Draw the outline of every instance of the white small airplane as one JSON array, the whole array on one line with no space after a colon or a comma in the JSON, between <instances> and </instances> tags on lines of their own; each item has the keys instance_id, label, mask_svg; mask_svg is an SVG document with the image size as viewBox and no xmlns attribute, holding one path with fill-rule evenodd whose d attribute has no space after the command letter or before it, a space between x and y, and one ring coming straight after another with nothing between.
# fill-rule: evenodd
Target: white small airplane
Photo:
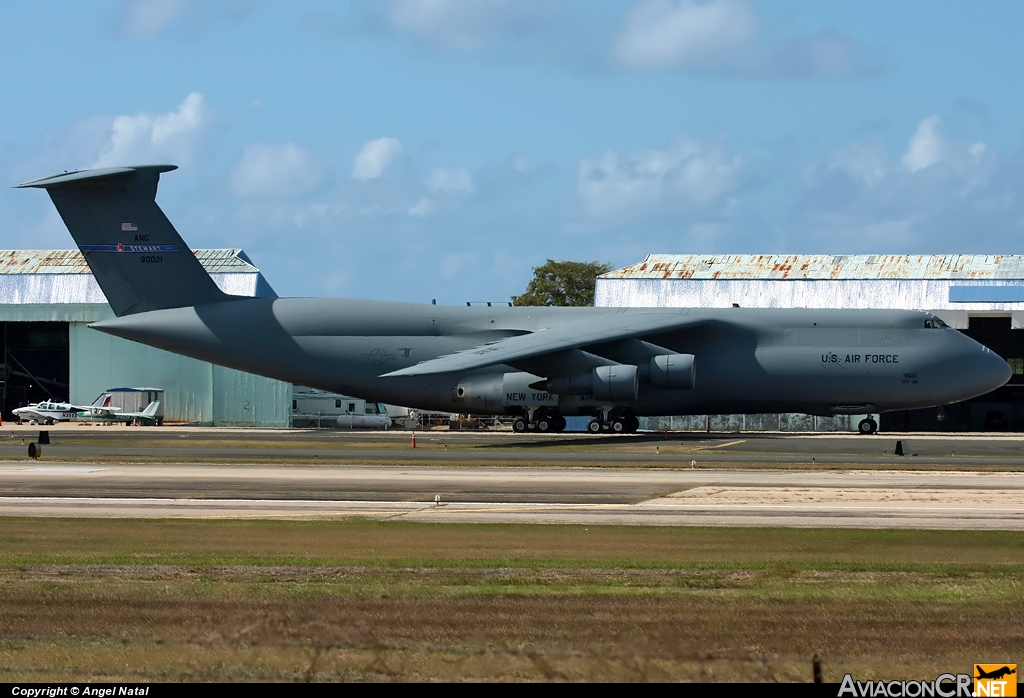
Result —
<instances>
[{"instance_id":1,"label":"white small airplane","mask_svg":"<svg viewBox=\"0 0 1024 698\"><path fill-rule=\"evenodd\" d=\"M42 424L52 424L62 421L89 419L112 419L116 417L119 422L122 418L117 416L121 411L120 407L110 405L111 397L110 393L103 393L91 405L83 406L49 400L33 404L11 410L20 423L26 421ZM135 413L127 417L146 417L145 413Z\"/></svg>"},{"instance_id":2,"label":"white small airplane","mask_svg":"<svg viewBox=\"0 0 1024 698\"><path fill-rule=\"evenodd\" d=\"M62 421L67 421L75 418L81 410L91 408L53 401L44 401L11 410L19 423L27 421L47 425Z\"/></svg>"}]
</instances>

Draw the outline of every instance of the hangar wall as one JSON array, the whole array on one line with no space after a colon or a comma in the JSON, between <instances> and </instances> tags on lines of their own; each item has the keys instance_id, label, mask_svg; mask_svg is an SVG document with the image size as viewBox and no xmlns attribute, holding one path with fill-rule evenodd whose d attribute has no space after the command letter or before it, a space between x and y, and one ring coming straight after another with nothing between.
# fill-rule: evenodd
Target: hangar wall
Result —
<instances>
[{"instance_id":1,"label":"hangar wall","mask_svg":"<svg viewBox=\"0 0 1024 698\"><path fill-rule=\"evenodd\" d=\"M164 413L166 421L231 426L287 427L290 414L291 384L213 365L209 363L173 354L93 330L84 323L71 323L69 327L70 351L70 401L76 404L89 404L106 389L113 387L158 387L164 390Z\"/></svg>"},{"instance_id":2,"label":"hangar wall","mask_svg":"<svg viewBox=\"0 0 1024 698\"><path fill-rule=\"evenodd\" d=\"M0 321L14 323L67 322L69 376L68 395L54 394L54 399L66 399L76 404L89 404L106 389L117 387L153 387L163 389L165 421L234 426L289 427L292 384L220 367L107 335L88 327L89 323L114 317L79 251L0 251ZM241 250L197 250L196 255L222 289L235 295L259 296L276 295Z\"/></svg>"},{"instance_id":3,"label":"hangar wall","mask_svg":"<svg viewBox=\"0 0 1024 698\"><path fill-rule=\"evenodd\" d=\"M855 308L920 310L930 312L992 349L1009 362L1015 373L1006 385L985 396L944 408L886 413L880 421L884 431L1024 430L1024 255L685 255L651 254L642 262L599 276L595 288L595 305L606 307L670 307L727 308L735 304L750 308ZM857 418L839 416L822 420L796 415L715 415L667 418L674 427L688 429L816 430L851 429ZM649 428L663 428L651 422Z\"/></svg>"},{"instance_id":4,"label":"hangar wall","mask_svg":"<svg viewBox=\"0 0 1024 698\"><path fill-rule=\"evenodd\" d=\"M255 426L285 428L290 426L292 391L292 384L212 364L213 374L213 386L212 401L213 423L219 426Z\"/></svg>"}]
</instances>

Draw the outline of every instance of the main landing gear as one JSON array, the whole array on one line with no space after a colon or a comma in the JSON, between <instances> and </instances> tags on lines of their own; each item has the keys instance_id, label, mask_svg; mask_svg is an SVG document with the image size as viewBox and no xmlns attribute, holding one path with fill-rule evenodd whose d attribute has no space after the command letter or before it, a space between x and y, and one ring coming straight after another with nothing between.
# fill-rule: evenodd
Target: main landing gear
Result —
<instances>
[{"instance_id":1,"label":"main landing gear","mask_svg":"<svg viewBox=\"0 0 1024 698\"><path fill-rule=\"evenodd\" d=\"M635 433L639 427L639 421L637 417L631 414L610 414L604 421L599 417L594 417L588 422L587 429L590 433L597 434L606 429L611 432L616 434L627 433Z\"/></svg>"},{"instance_id":2,"label":"main landing gear","mask_svg":"<svg viewBox=\"0 0 1024 698\"><path fill-rule=\"evenodd\" d=\"M863 435L875 434L879 428L877 424L872 418L865 418L858 423L858 432Z\"/></svg>"},{"instance_id":3,"label":"main landing gear","mask_svg":"<svg viewBox=\"0 0 1024 698\"><path fill-rule=\"evenodd\" d=\"M532 425L527 417L519 416L514 419L512 425L514 432L520 433L528 431L531 427L541 433L558 433L564 431L566 425L566 421L564 417L558 414L540 413L535 413Z\"/></svg>"},{"instance_id":4,"label":"main landing gear","mask_svg":"<svg viewBox=\"0 0 1024 698\"><path fill-rule=\"evenodd\" d=\"M566 418L557 413L537 411L533 413L532 418L521 415L515 417L512 423L513 432L522 433L533 430L539 433L561 433L566 427ZM598 434L606 431L614 434L635 433L639 427L639 419L631 413L623 412L611 412L604 415L595 416L587 423L587 431L593 434Z\"/></svg>"}]
</instances>

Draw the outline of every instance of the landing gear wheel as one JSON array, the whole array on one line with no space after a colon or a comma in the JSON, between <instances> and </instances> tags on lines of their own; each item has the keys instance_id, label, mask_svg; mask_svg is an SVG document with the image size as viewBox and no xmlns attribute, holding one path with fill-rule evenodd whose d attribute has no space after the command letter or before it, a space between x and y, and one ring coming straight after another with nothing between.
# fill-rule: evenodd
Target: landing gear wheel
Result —
<instances>
[{"instance_id":1,"label":"landing gear wheel","mask_svg":"<svg viewBox=\"0 0 1024 698\"><path fill-rule=\"evenodd\" d=\"M526 419L522 417L518 417L513 420L512 425L513 431L517 433L522 433L526 431L528 427L528 423Z\"/></svg>"},{"instance_id":2,"label":"landing gear wheel","mask_svg":"<svg viewBox=\"0 0 1024 698\"><path fill-rule=\"evenodd\" d=\"M610 428L613 433L619 434L623 433L627 431L627 426L623 418L614 418L610 424Z\"/></svg>"},{"instance_id":3,"label":"landing gear wheel","mask_svg":"<svg viewBox=\"0 0 1024 698\"><path fill-rule=\"evenodd\" d=\"M634 416L630 416L625 418L626 425L628 433L634 433L638 430L639 426L639 419Z\"/></svg>"},{"instance_id":4,"label":"landing gear wheel","mask_svg":"<svg viewBox=\"0 0 1024 698\"><path fill-rule=\"evenodd\" d=\"M550 433L553 429L552 418L544 416L545 417L539 417L536 422L536 428L538 432L545 433Z\"/></svg>"},{"instance_id":5,"label":"landing gear wheel","mask_svg":"<svg viewBox=\"0 0 1024 698\"><path fill-rule=\"evenodd\" d=\"M858 432L863 435L869 435L877 432L878 426L876 422L873 419L867 418L860 421L858 425Z\"/></svg>"},{"instance_id":6,"label":"landing gear wheel","mask_svg":"<svg viewBox=\"0 0 1024 698\"><path fill-rule=\"evenodd\" d=\"M593 434L597 434L601 432L603 427L602 422L598 419L591 419L587 425L587 431Z\"/></svg>"},{"instance_id":7,"label":"landing gear wheel","mask_svg":"<svg viewBox=\"0 0 1024 698\"><path fill-rule=\"evenodd\" d=\"M553 431L559 433L563 432L567 425L566 418L560 415L554 418Z\"/></svg>"}]
</instances>

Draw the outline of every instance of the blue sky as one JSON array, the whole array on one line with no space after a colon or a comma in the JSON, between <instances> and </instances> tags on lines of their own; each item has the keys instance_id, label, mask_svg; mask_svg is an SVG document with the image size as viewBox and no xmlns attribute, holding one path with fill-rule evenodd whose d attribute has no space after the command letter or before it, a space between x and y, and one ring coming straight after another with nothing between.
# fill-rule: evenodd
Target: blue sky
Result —
<instances>
[{"instance_id":1,"label":"blue sky","mask_svg":"<svg viewBox=\"0 0 1024 698\"><path fill-rule=\"evenodd\" d=\"M151 162L173 162L182 168L163 177L158 201L192 247L242 247L281 295L325 295L447 303L503 300L524 289L533 268L548 258L630 264L650 253L1024 253L1024 91L1019 89L1024 3L758 2L751 0L365 0L289 3L249 0L115 0L87 2L45 2L4 4L0 12L0 175L10 184L68 169ZM0 188L0 248L67 248L72 242L45 194Z\"/></svg>"}]
</instances>

